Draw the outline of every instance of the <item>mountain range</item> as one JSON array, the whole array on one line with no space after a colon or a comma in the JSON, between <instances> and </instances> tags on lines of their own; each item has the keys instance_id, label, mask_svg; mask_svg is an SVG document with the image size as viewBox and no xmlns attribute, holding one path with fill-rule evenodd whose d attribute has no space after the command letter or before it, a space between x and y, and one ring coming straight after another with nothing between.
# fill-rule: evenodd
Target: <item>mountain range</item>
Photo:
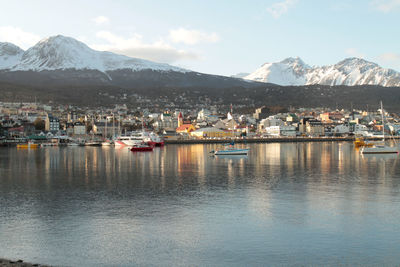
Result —
<instances>
[{"instance_id":1,"label":"mountain range","mask_svg":"<svg viewBox=\"0 0 400 267\"><path fill-rule=\"evenodd\" d=\"M288 58L278 63L267 63L252 74L242 73L234 77L205 74L169 65L107 52L93 50L85 44L72 38L58 35L44 39L25 51L12 43L0 43L0 101L31 101L56 102L68 104L91 105L98 106L125 103L133 105L143 105L140 101L140 96L157 100L160 107L169 103L180 106L185 105L190 107L200 102L206 105L243 105L249 108L265 105L298 106L307 107L328 106L334 107L347 106L361 107L372 106L382 100L388 108L398 109L400 98L400 77L397 71L382 68L376 64L357 58L350 58L333 65L320 67L311 67L298 58Z\"/></svg>"},{"instance_id":2,"label":"mountain range","mask_svg":"<svg viewBox=\"0 0 400 267\"><path fill-rule=\"evenodd\" d=\"M242 78L254 81L272 83L285 86L292 85L297 86L318 84L323 85L335 86L344 85L348 86L363 85L378 85L388 87L393 87L400 86L400 73L393 70L380 67L378 64L359 58L348 58L341 61L336 64L318 67L311 67L305 63L298 57L294 58L288 58L282 61L273 63L265 63L258 69L252 73Z\"/></svg>"},{"instance_id":3,"label":"mountain range","mask_svg":"<svg viewBox=\"0 0 400 267\"><path fill-rule=\"evenodd\" d=\"M0 43L0 81L14 83L39 86L56 85L109 85L128 88L141 87L190 87L209 86L219 88L223 87L242 86L248 87L255 83L234 78L215 75L204 74L162 63L158 63L142 59L130 57L109 52L93 50L85 44L75 39L60 35L43 39L25 51L11 43Z\"/></svg>"},{"instance_id":4,"label":"mountain range","mask_svg":"<svg viewBox=\"0 0 400 267\"><path fill-rule=\"evenodd\" d=\"M302 61L299 57L286 59L282 61L273 63L266 63L252 73L242 73L229 77L200 73L167 64L154 62L142 59L130 57L109 52L93 50L84 43L69 37L58 35L43 39L25 51L12 43L0 43L0 81L33 85L64 85L68 84L81 85L110 85L122 87L175 87L198 87L204 86L222 88L239 86L248 88L261 85L257 82L266 83L271 83L284 86L299 86L316 84L334 86L344 85L348 86L361 85L400 86L400 73L390 69L383 68L375 63L358 58L347 58L336 64L318 67L311 67Z\"/></svg>"}]
</instances>

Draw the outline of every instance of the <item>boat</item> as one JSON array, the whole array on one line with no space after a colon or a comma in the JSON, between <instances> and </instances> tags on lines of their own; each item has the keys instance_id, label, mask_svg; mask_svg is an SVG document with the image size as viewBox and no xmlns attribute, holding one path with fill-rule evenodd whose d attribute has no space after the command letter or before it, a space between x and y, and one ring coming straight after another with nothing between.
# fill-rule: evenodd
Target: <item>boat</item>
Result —
<instances>
[{"instance_id":1,"label":"boat","mask_svg":"<svg viewBox=\"0 0 400 267\"><path fill-rule=\"evenodd\" d=\"M152 146L163 146L165 141L161 139L157 134L153 132L141 131L134 131L136 132L132 132L128 135L123 135L117 136L117 137L114 141L115 146L133 146L137 144L145 143Z\"/></svg>"},{"instance_id":2,"label":"boat","mask_svg":"<svg viewBox=\"0 0 400 267\"><path fill-rule=\"evenodd\" d=\"M397 147L392 147L385 145L385 135L384 128L385 124L384 119L384 114L383 105L381 101L381 106L382 126L382 132L383 138L382 143L378 144L374 144L373 146L367 147L366 146L362 147L361 152L363 154L398 154L399 152L399 148Z\"/></svg>"},{"instance_id":3,"label":"boat","mask_svg":"<svg viewBox=\"0 0 400 267\"><path fill-rule=\"evenodd\" d=\"M134 146L134 145L143 143L145 138L143 132L132 132L128 135L123 135L117 136L117 137L114 141L115 146Z\"/></svg>"},{"instance_id":4,"label":"boat","mask_svg":"<svg viewBox=\"0 0 400 267\"><path fill-rule=\"evenodd\" d=\"M164 146L164 140L159 137L156 133L152 132L143 132L144 137L144 141L149 145L154 146Z\"/></svg>"},{"instance_id":5,"label":"boat","mask_svg":"<svg viewBox=\"0 0 400 267\"><path fill-rule=\"evenodd\" d=\"M34 143L30 142L22 144L17 144L17 148L22 149L35 149L39 147L39 144Z\"/></svg>"},{"instance_id":6,"label":"boat","mask_svg":"<svg viewBox=\"0 0 400 267\"><path fill-rule=\"evenodd\" d=\"M133 152L142 152L153 151L153 146L143 143L144 144L136 144L129 149Z\"/></svg>"},{"instance_id":7,"label":"boat","mask_svg":"<svg viewBox=\"0 0 400 267\"><path fill-rule=\"evenodd\" d=\"M77 146L81 146L81 144L73 142L69 142L68 144L67 142L67 146L76 147Z\"/></svg>"},{"instance_id":8,"label":"boat","mask_svg":"<svg viewBox=\"0 0 400 267\"><path fill-rule=\"evenodd\" d=\"M108 140L105 141L100 144L103 146L110 146L114 143L112 141Z\"/></svg>"},{"instance_id":9,"label":"boat","mask_svg":"<svg viewBox=\"0 0 400 267\"><path fill-rule=\"evenodd\" d=\"M363 137L359 137L357 138L356 138L354 142L355 148L366 147L370 147L374 146L374 143L373 142L365 141Z\"/></svg>"},{"instance_id":10,"label":"boat","mask_svg":"<svg viewBox=\"0 0 400 267\"><path fill-rule=\"evenodd\" d=\"M88 146L100 146L103 144L99 141L88 141L83 145Z\"/></svg>"},{"instance_id":11,"label":"boat","mask_svg":"<svg viewBox=\"0 0 400 267\"><path fill-rule=\"evenodd\" d=\"M219 150L211 151L214 155L248 155L248 153L250 149L246 148L235 148L234 146L234 142L231 143L226 145L225 146L223 149Z\"/></svg>"},{"instance_id":12,"label":"boat","mask_svg":"<svg viewBox=\"0 0 400 267\"><path fill-rule=\"evenodd\" d=\"M40 146L43 147L51 147L58 146L58 143L41 143Z\"/></svg>"}]
</instances>

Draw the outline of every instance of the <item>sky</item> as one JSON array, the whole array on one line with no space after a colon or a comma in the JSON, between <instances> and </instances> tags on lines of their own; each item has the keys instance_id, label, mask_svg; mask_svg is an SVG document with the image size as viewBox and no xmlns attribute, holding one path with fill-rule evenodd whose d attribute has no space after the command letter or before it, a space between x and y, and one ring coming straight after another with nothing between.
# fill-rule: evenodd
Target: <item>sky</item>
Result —
<instances>
[{"instance_id":1,"label":"sky","mask_svg":"<svg viewBox=\"0 0 400 267\"><path fill-rule=\"evenodd\" d=\"M289 57L299 57L310 66L318 66L334 64L348 57L360 57L379 64L383 67L400 71L400 0L251 0L246 1L236 0L149 0L145 1L125 0L88 0L84 1L72 0L25 0L0 0L1 11L0 22L0 42L11 42L25 50L44 38L59 34L75 38L84 42L93 49L112 52L169 64L205 73L231 76L242 72L251 73L266 62L277 62Z\"/></svg>"}]
</instances>

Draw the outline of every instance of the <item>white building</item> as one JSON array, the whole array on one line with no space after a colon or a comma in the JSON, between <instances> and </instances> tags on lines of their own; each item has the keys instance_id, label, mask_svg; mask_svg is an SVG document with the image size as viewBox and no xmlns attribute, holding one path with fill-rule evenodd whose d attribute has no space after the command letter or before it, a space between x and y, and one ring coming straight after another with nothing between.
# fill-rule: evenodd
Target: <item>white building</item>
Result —
<instances>
[{"instance_id":1,"label":"white building","mask_svg":"<svg viewBox=\"0 0 400 267\"><path fill-rule=\"evenodd\" d=\"M296 128L297 127L289 125L291 126L281 125L283 126L270 126L265 128L265 134L271 136L277 136L275 137L282 136L295 137L296 135Z\"/></svg>"},{"instance_id":2,"label":"white building","mask_svg":"<svg viewBox=\"0 0 400 267\"><path fill-rule=\"evenodd\" d=\"M76 124L74 125L73 134L76 135L82 135L86 134L86 126L83 124Z\"/></svg>"},{"instance_id":3,"label":"white building","mask_svg":"<svg viewBox=\"0 0 400 267\"><path fill-rule=\"evenodd\" d=\"M275 126L283 126L286 124L280 119L278 119L274 116L268 116L270 117L261 120L258 125L258 131L262 133L264 133L266 128L268 127Z\"/></svg>"}]
</instances>

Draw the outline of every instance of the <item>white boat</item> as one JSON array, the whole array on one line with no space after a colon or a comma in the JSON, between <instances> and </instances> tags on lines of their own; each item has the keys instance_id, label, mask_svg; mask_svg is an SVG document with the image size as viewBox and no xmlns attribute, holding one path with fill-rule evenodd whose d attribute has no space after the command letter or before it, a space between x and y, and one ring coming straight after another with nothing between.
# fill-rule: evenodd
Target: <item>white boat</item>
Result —
<instances>
[{"instance_id":1,"label":"white boat","mask_svg":"<svg viewBox=\"0 0 400 267\"><path fill-rule=\"evenodd\" d=\"M371 147L363 147L361 151L362 154L395 154L399 153L399 149L396 147L391 147L384 145L375 145Z\"/></svg>"},{"instance_id":2,"label":"white boat","mask_svg":"<svg viewBox=\"0 0 400 267\"><path fill-rule=\"evenodd\" d=\"M384 125L385 127L384 118L384 114L383 105L381 101L381 105L382 125L382 133L383 139L381 144L376 144L370 147L364 147L361 149L361 153L364 154L398 154L399 152L399 148L397 147L392 147L385 145L385 140Z\"/></svg>"},{"instance_id":3,"label":"white boat","mask_svg":"<svg viewBox=\"0 0 400 267\"><path fill-rule=\"evenodd\" d=\"M133 146L137 144L143 143L145 139L145 134L144 136L143 132L133 132L129 135L125 135L117 136L117 137L114 141L115 146Z\"/></svg>"},{"instance_id":4,"label":"white boat","mask_svg":"<svg viewBox=\"0 0 400 267\"><path fill-rule=\"evenodd\" d=\"M66 145L68 146L73 146L71 147L81 146L79 143L71 142Z\"/></svg>"},{"instance_id":5,"label":"white boat","mask_svg":"<svg viewBox=\"0 0 400 267\"><path fill-rule=\"evenodd\" d=\"M110 146L114 143L113 142L108 140L103 142L100 144L103 146Z\"/></svg>"},{"instance_id":6,"label":"white boat","mask_svg":"<svg viewBox=\"0 0 400 267\"><path fill-rule=\"evenodd\" d=\"M214 155L248 155L249 149L245 148L247 149L228 148L223 150L218 150L214 152Z\"/></svg>"},{"instance_id":7,"label":"white boat","mask_svg":"<svg viewBox=\"0 0 400 267\"><path fill-rule=\"evenodd\" d=\"M114 142L115 146L133 146L142 143L144 143L155 146L163 146L164 142L158 135L153 132L139 131L134 131L136 132L132 132L128 135L121 135L114 139Z\"/></svg>"},{"instance_id":8,"label":"white boat","mask_svg":"<svg viewBox=\"0 0 400 267\"><path fill-rule=\"evenodd\" d=\"M234 143L230 143L229 145L224 145L226 146L222 149L213 151L211 152L215 155L248 155L248 153L250 149L246 148L236 148L234 147Z\"/></svg>"},{"instance_id":9,"label":"white boat","mask_svg":"<svg viewBox=\"0 0 400 267\"><path fill-rule=\"evenodd\" d=\"M163 146L164 144L164 140L159 137L156 133L152 132L148 132L144 131L143 134L144 138L143 141L148 144L154 146Z\"/></svg>"}]
</instances>

